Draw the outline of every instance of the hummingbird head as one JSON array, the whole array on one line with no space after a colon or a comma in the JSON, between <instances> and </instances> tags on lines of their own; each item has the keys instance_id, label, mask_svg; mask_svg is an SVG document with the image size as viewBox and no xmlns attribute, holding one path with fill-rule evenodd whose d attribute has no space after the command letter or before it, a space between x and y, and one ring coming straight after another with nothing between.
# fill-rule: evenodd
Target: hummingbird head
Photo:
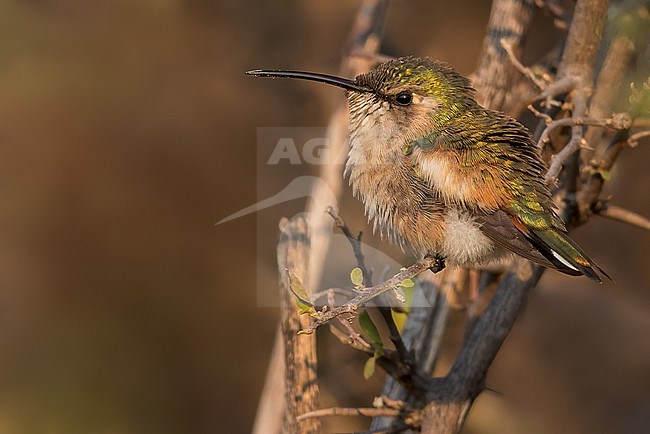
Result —
<instances>
[{"instance_id":1,"label":"hummingbird head","mask_svg":"<svg viewBox=\"0 0 650 434\"><path fill-rule=\"evenodd\" d=\"M403 57L383 63L366 73L358 76L353 80L322 74L298 71L268 70L254 70L246 73L254 76L295 78L316 81L340 87L346 90L346 95L350 104L350 128L353 135L360 129L372 126L378 139L398 137L408 140L414 140L435 129L440 128L455 117L465 112L476 104L469 81L446 64L429 58L411 57Z\"/></svg>"},{"instance_id":2,"label":"hummingbird head","mask_svg":"<svg viewBox=\"0 0 650 434\"><path fill-rule=\"evenodd\" d=\"M388 135L402 137L410 141L418 138L433 130L441 128L455 117L468 111L476 103L473 97L473 91L468 80L446 64L429 58L404 57L381 64L369 72L356 77L355 83L373 90L369 92L360 92L356 90L348 90L346 94L350 103L351 123L352 131L366 123L373 125L382 124Z\"/></svg>"}]
</instances>

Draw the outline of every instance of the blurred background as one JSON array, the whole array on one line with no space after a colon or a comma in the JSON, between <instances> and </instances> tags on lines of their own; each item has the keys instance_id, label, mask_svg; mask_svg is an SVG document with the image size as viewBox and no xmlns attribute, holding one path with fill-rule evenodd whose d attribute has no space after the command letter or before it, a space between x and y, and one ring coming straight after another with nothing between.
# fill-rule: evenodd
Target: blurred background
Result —
<instances>
[{"instance_id":1,"label":"blurred background","mask_svg":"<svg viewBox=\"0 0 650 434\"><path fill-rule=\"evenodd\" d=\"M305 206L303 199L215 227L214 222L256 202L256 128L274 126L324 126L342 94L325 86L253 79L242 74L252 68L290 68L335 73L359 1L329 0L233 1L199 0L0 0L0 357L0 433L249 433L273 342L278 310L256 306L258 280L272 287L276 284L275 245L278 217L296 213ZM649 232L596 217L574 237L617 281L597 286L587 280L546 273L491 369L486 382L502 394L481 394L465 426L466 433L641 432L647 427L650 408ZM467 75L474 69L489 14L489 3L466 0L397 1L391 6L382 53L427 55L445 60ZM363 358L325 337L321 343L323 405L369 405L383 383L379 373L367 382L362 377ZM606 190L617 204L650 216L649 181L650 142L623 153ZM548 17L537 17L529 44L529 62L559 34ZM352 227L367 230L360 205L346 194L341 211ZM452 318L448 355L440 362L447 367L462 336L460 313ZM328 421L329 431L367 430L367 419ZM279 186L306 169L285 167L269 184Z\"/></svg>"}]
</instances>

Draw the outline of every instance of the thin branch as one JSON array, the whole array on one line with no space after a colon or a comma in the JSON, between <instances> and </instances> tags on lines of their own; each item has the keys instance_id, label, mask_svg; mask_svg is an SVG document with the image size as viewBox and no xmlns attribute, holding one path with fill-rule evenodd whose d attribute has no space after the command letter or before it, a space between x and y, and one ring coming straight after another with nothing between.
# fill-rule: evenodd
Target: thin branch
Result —
<instances>
[{"instance_id":1,"label":"thin branch","mask_svg":"<svg viewBox=\"0 0 650 434\"><path fill-rule=\"evenodd\" d=\"M358 265L362 272L364 286L368 287L372 286L372 272L366 267L363 253L361 247L361 240L362 234L360 231L357 236L353 236L349 228L343 219L336 212L333 207L327 207L326 211L334 220L337 227L345 234L351 245ZM391 310L387 303L380 303L379 310L389 330L389 337L392 342L405 363L413 363L413 357L407 350L392 315Z\"/></svg>"},{"instance_id":2,"label":"thin branch","mask_svg":"<svg viewBox=\"0 0 650 434\"><path fill-rule=\"evenodd\" d=\"M374 352L368 343L361 339L357 339L354 337L360 335L356 332L347 334L340 330L332 324L330 324L330 330L333 335L343 344L349 346L354 349L358 351L362 352L370 356L374 356ZM345 322L345 320L341 318L341 322Z\"/></svg>"},{"instance_id":3,"label":"thin branch","mask_svg":"<svg viewBox=\"0 0 650 434\"><path fill-rule=\"evenodd\" d=\"M582 126L575 124L571 130L571 139L560 152L552 156L551 162L545 178L546 183L553 183L556 179L566 161L582 146L586 144L583 137L583 131ZM582 90L575 90L573 96L572 101L574 106L573 110L572 117L579 119L586 113L586 91Z\"/></svg>"},{"instance_id":4,"label":"thin branch","mask_svg":"<svg viewBox=\"0 0 650 434\"><path fill-rule=\"evenodd\" d=\"M632 123L632 118L626 113L618 113L609 118L604 118L598 119L590 117L572 117L555 120L551 120L538 141L537 145L540 150L549 141L549 137L552 132L558 128L569 126L583 126L587 125L612 128L614 130L625 130L631 127ZM548 116L534 109L533 113L537 116L544 117L548 123L549 118Z\"/></svg>"},{"instance_id":5,"label":"thin branch","mask_svg":"<svg viewBox=\"0 0 650 434\"><path fill-rule=\"evenodd\" d=\"M332 325L330 329L334 335L338 337L342 342L352 347L369 355L373 355L374 353L371 345L351 326L350 322L339 316L337 319L342 326L347 332L347 337L344 333L340 332ZM331 291L328 295L328 301L330 308L334 308L335 304L334 296ZM341 333L340 337L337 332Z\"/></svg>"},{"instance_id":6,"label":"thin branch","mask_svg":"<svg viewBox=\"0 0 650 434\"><path fill-rule=\"evenodd\" d=\"M561 94L567 93L573 89L576 85L577 81L575 77L568 76L555 81L547 86L546 88L535 97L535 101L546 100L548 101Z\"/></svg>"},{"instance_id":7,"label":"thin branch","mask_svg":"<svg viewBox=\"0 0 650 434\"><path fill-rule=\"evenodd\" d=\"M415 367L416 364L412 353L408 351L391 314L391 309L382 305L379 309L388 327L391 340L395 346L397 351L385 349L377 360L378 365L392 378L396 379L412 393L421 396L424 392L426 380L424 376L419 373ZM343 319L341 315L337 315L336 319L348 333L346 334L332 325L329 330L344 344L369 355L375 355L372 347L351 325L349 320L353 317ZM338 228L344 233L351 244L359 266L362 270L364 277L364 282L371 282L370 272L367 270L361 248L361 231L355 238L343 219L329 206L326 211L334 220ZM327 290L328 306L316 315L332 312L335 308L334 291ZM440 266L441 260L435 259L436 267ZM382 278L385 278L385 273L382 273ZM309 332L304 330L300 333Z\"/></svg>"},{"instance_id":8,"label":"thin branch","mask_svg":"<svg viewBox=\"0 0 650 434\"><path fill-rule=\"evenodd\" d=\"M421 397L424 396L427 386L428 377L419 372L413 365L405 363L401 357L396 351L384 348L381 355L376 359L376 363L386 372L389 378L395 379L401 387L415 396ZM353 339L354 333L347 334L330 324L330 330L335 337L343 344L371 356L375 355L374 349L368 347L362 338L358 339ZM339 319L343 322L345 319Z\"/></svg>"},{"instance_id":9,"label":"thin branch","mask_svg":"<svg viewBox=\"0 0 650 434\"><path fill-rule=\"evenodd\" d=\"M379 310L388 328L389 334L389 338L395 347L398 353L404 362L413 365L414 363L413 355L408 351L399 331L391 312L391 308L384 305L378 307Z\"/></svg>"},{"instance_id":10,"label":"thin branch","mask_svg":"<svg viewBox=\"0 0 650 434\"><path fill-rule=\"evenodd\" d=\"M360 408L350 408L332 407L334 408L320 409L306 413L297 417L298 422L309 418L316 418L332 416L361 416L370 417L387 416L392 417L399 416L404 413L402 410L389 408L376 408L372 407Z\"/></svg>"},{"instance_id":11,"label":"thin branch","mask_svg":"<svg viewBox=\"0 0 650 434\"><path fill-rule=\"evenodd\" d=\"M634 118L632 128L635 129L643 128L644 129L650 128L650 118Z\"/></svg>"},{"instance_id":12,"label":"thin branch","mask_svg":"<svg viewBox=\"0 0 650 434\"><path fill-rule=\"evenodd\" d=\"M552 157L552 161L544 180L549 183L555 181L563 166L566 162L576 150L584 146L586 142L583 137L581 127L587 125L611 128L615 130L625 130L630 128L632 124L632 119L630 115L626 113L618 113L609 118L599 119L588 117L582 117L574 116L567 118L551 121L543 132L538 141L537 146L541 150L548 141L551 133L558 128L568 126L572 126L572 136L570 142L557 154ZM574 97L574 103L581 96L577 93Z\"/></svg>"},{"instance_id":13,"label":"thin branch","mask_svg":"<svg viewBox=\"0 0 650 434\"><path fill-rule=\"evenodd\" d=\"M365 263L365 259L361 249L361 242L362 232L359 232L356 237L352 234L349 228L345 222L337 213L332 206L328 206L325 211L328 214L334 219L335 224L339 230L341 230L350 243L357 261L358 267L362 270L364 286L372 286L372 271L368 269Z\"/></svg>"},{"instance_id":14,"label":"thin branch","mask_svg":"<svg viewBox=\"0 0 650 434\"><path fill-rule=\"evenodd\" d=\"M603 217L622 222L647 230L650 230L650 219L637 213L615 205L604 205L598 209L594 209L595 213Z\"/></svg>"},{"instance_id":15,"label":"thin branch","mask_svg":"<svg viewBox=\"0 0 650 434\"><path fill-rule=\"evenodd\" d=\"M300 332L307 334L311 334L320 326L334 318L346 313L355 314L368 302L379 295L396 287L405 279L414 277L430 268L441 270L441 262L439 258L434 258L428 257L401 271L388 280L372 287L360 290L357 296L335 309L317 313L316 320L308 327Z\"/></svg>"},{"instance_id":16,"label":"thin branch","mask_svg":"<svg viewBox=\"0 0 650 434\"><path fill-rule=\"evenodd\" d=\"M644 131L638 132L632 135L627 139L627 143L629 147L633 148L638 146L639 142L641 139L646 137L650 137L650 130L648 131Z\"/></svg>"},{"instance_id":17,"label":"thin branch","mask_svg":"<svg viewBox=\"0 0 650 434\"><path fill-rule=\"evenodd\" d=\"M530 68L523 65L519 60L513 50L512 42L502 38L500 41L501 45L508 55L509 59L513 65L520 73L526 77L540 89L540 90L546 88L546 83L538 79L534 72Z\"/></svg>"},{"instance_id":18,"label":"thin branch","mask_svg":"<svg viewBox=\"0 0 650 434\"><path fill-rule=\"evenodd\" d=\"M549 115L538 110L531 104L530 103L527 107L535 116L545 121L546 125L550 125L553 121L553 118Z\"/></svg>"}]
</instances>

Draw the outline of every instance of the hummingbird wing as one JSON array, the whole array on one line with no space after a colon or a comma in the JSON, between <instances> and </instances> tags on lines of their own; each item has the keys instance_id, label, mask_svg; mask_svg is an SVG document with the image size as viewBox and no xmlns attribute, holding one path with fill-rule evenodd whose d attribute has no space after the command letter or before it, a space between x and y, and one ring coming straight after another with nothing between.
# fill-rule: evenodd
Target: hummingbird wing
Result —
<instances>
[{"instance_id":1,"label":"hummingbird wing","mask_svg":"<svg viewBox=\"0 0 650 434\"><path fill-rule=\"evenodd\" d=\"M510 215L500 210L494 213L477 217L477 221L481 224L481 231L496 244L525 258L533 262L548 268L553 268L566 274L575 275L584 274L574 268L568 266L564 263L553 256L549 249L545 249L543 243L536 244L532 241L520 230L516 227ZM541 252L547 252L546 255Z\"/></svg>"},{"instance_id":2,"label":"hummingbird wing","mask_svg":"<svg viewBox=\"0 0 650 434\"><path fill-rule=\"evenodd\" d=\"M468 118L449 125L411 143L408 149L416 162L416 170L440 196L448 204L462 207L483 216L483 232L496 243L534 262L570 274L583 274L596 281L601 281L595 269L606 275L567 235L564 223L555 211L555 205L543 177L547 168L524 126L515 120L496 112L481 109L464 115Z\"/></svg>"},{"instance_id":3,"label":"hummingbird wing","mask_svg":"<svg viewBox=\"0 0 650 434\"><path fill-rule=\"evenodd\" d=\"M500 210L494 213L479 216L475 218L481 225L482 232L496 244L533 262L549 268L559 268L541 254L514 225L508 214Z\"/></svg>"},{"instance_id":4,"label":"hummingbird wing","mask_svg":"<svg viewBox=\"0 0 650 434\"><path fill-rule=\"evenodd\" d=\"M517 217L527 226L540 229L556 228L565 231L564 222L557 216L551 194L543 178L546 168L525 127L512 118L487 110L478 110L474 113L466 114L467 119L455 122L441 130L432 132L408 145L408 152L413 155L417 172L442 199L446 204L488 214L500 210Z\"/></svg>"},{"instance_id":5,"label":"hummingbird wing","mask_svg":"<svg viewBox=\"0 0 650 434\"><path fill-rule=\"evenodd\" d=\"M521 222L517 217L509 216L516 228L530 241L532 245L550 261L555 265L555 268L568 274L582 274L599 283L603 283L598 273L605 276L611 280L610 276L590 259L588 255L569 237L566 231L554 228L540 229L528 227ZM565 271L568 269L574 272Z\"/></svg>"}]
</instances>

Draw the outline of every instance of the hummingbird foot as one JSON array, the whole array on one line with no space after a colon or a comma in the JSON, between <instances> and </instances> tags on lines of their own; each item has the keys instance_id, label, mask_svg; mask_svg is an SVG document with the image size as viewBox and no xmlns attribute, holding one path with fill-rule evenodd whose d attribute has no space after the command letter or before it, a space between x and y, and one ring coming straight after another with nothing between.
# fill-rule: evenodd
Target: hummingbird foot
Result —
<instances>
[{"instance_id":1,"label":"hummingbird foot","mask_svg":"<svg viewBox=\"0 0 650 434\"><path fill-rule=\"evenodd\" d=\"M430 267L429 268L434 274L439 272L443 270L446 266L444 257L437 253L435 254L427 254L426 253L425 258L432 258L435 260L434 264Z\"/></svg>"}]
</instances>

